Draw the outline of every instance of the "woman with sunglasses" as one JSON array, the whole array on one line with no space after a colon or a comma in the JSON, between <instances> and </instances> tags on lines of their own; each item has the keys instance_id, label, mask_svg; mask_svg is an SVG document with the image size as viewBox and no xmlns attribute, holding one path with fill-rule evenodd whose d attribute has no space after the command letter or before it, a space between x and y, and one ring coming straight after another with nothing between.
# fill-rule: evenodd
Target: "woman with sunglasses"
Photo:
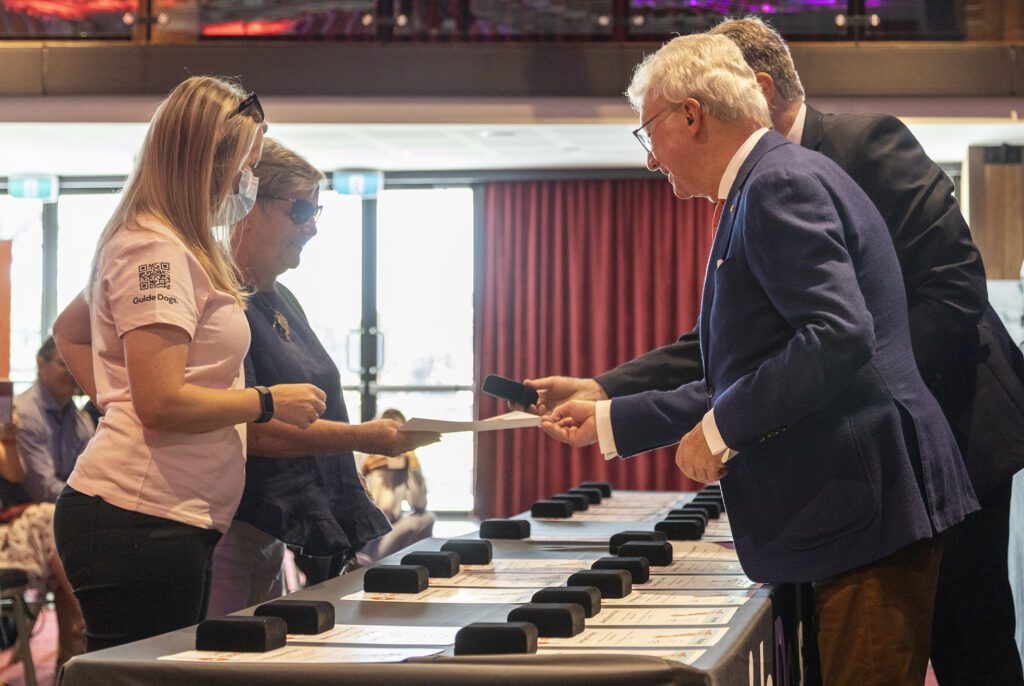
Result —
<instances>
[{"instance_id":1,"label":"woman with sunglasses","mask_svg":"<svg viewBox=\"0 0 1024 686\"><path fill-rule=\"evenodd\" d=\"M244 485L246 423L273 418L301 430L312 425L324 408L324 392L310 384L277 385L270 388L245 388L242 362L250 341L244 311L246 299L229 252L213 229L237 222L251 209L259 182L252 171L260 156L265 126L258 100L229 81L199 76L181 83L157 109L117 208L99 238L88 289L63 312L54 326L54 337L70 371L104 413L94 437L80 457L56 505L54 528L58 551L85 618L87 650L110 647L192 625L206 617L214 545L230 524Z\"/></svg>"},{"instance_id":2,"label":"woman with sunglasses","mask_svg":"<svg viewBox=\"0 0 1024 686\"><path fill-rule=\"evenodd\" d=\"M327 392L327 408L321 419L304 432L277 420L249 426L245 490L233 524L216 548L210 616L227 614L281 595L283 588L282 564L286 543L300 548L305 555L332 560L335 575L363 544L386 533L391 528L386 517L369 499L357 472L352 451L397 455L439 439L434 432L397 432L401 423L386 419L351 426L343 398L338 369L317 338L294 294L276 279L287 270L298 267L304 247L317 233L319 191L324 175L300 156L267 138L256 173L261 180L255 209L233 227L231 245L242 279L252 290L246 315L251 330L251 344L245 363L248 384L312 383Z\"/></svg>"}]
</instances>

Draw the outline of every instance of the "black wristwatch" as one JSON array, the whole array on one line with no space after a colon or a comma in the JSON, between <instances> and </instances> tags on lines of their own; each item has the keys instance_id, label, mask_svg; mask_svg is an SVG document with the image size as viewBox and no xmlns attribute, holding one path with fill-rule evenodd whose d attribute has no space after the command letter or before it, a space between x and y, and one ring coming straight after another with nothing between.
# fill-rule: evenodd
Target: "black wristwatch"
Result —
<instances>
[{"instance_id":1,"label":"black wristwatch","mask_svg":"<svg viewBox=\"0 0 1024 686\"><path fill-rule=\"evenodd\" d=\"M263 423L267 422L273 417L274 411L274 404L271 392L266 386L254 386L258 393L260 400L261 413L254 423Z\"/></svg>"}]
</instances>

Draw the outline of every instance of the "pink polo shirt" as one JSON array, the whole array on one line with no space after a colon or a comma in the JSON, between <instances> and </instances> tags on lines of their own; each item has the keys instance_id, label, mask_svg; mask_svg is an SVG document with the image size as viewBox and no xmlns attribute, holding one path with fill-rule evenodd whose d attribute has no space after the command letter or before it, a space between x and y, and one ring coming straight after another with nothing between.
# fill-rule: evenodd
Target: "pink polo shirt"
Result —
<instances>
[{"instance_id":1,"label":"pink polo shirt","mask_svg":"<svg viewBox=\"0 0 1024 686\"><path fill-rule=\"evenodd\" d=\"M216 290L200 263L169 228L149 219L142 229L122 229L114 235L102 252L92 289L91 324L94 372L99 405L105 412L96 433L78 461L67 483L82 493L98 496L116 506L208 529L228 530L244 487L245 424L199 433L150 430L142 425L131 402L122 337L131 330L152 324L174 325L190 335L184 382L215 389L239 389L244 387L243 359L249 347L250 335L244 312L232 295Z\"/></svg>"}]
</instances>

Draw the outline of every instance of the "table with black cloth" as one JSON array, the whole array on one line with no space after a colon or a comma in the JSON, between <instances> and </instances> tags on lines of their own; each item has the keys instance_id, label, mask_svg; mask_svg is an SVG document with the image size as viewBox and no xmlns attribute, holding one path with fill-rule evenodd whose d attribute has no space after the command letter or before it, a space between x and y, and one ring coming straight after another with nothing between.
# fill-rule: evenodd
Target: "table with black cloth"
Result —
<instances>
[{"instance_id":1,"label":"table with black cloth","mask_svg":"<svg viewBox=\"0 0 1024 686\"><path fill-rule=\"evenodd\" d=\"M196 628L192 627L142 641L73 658L58 674L58 686L177 685L303 684L416 685L500 684L601 685L756 685L789 683L794 666L792 640L795 635L792 600L777 589L762 587L751 590L728 623L715 626L726 629L724 636L690 664L646 655L590 652L522 655L454 656L451 644L431 657L411 658L399 663L291 663L197 662L162 660L157 658L195 649ZM504 622L515 604L469 604L422 602L346 600L342 597L363 590L363 568L287 596L297 600L326 600L334 603L336 624L462 627L475 622ZM607 538L621 530L652 530L666 510L690 500L694 494L678 493L678 500L651 518L615 521L534 520L525 514L516 518L531 520L531 538L524 540L492 540L495 559L594 559L608 555ZM439 550L446 540L429 538L375 564L397 564L408 552ZM237 614L252 615L254 607ZM604 503L615 504L615 494ZM459 538L475 539L476 533Z\"/></svg>"}]
</instances>

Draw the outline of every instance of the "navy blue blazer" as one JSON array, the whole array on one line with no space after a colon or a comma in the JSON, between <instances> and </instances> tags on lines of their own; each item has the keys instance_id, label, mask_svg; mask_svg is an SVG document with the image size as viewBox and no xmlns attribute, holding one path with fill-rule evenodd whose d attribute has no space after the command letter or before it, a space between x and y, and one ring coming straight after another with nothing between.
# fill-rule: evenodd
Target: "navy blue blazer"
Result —
<instances>
[{"instance_id":1,"label":"navy blue blazer","mask_svg":"<svg viewBox=\"0 0 1024 686\"><path fill-rule=\"evenodd\" d=\"M872 200L886 222L899 259L908 301L911 341L918 370L952 426L975 492L981 498L1007 484L1014 474L1024 466L1024 357L987 301L985 277L979 251L972 241L948 176L926 154L911 132L896 117L880 114L824 114L807 105L801 145L826 155L850 175ZM697 334L688 333L672 344L656 349L595 377L611 398L647 390L669 390L703 377Z\"/></svg>"},{"instance_id":2,"label":"navy blue blazer","mask_svg":"<svg viewBox=\"0 0 1024 686\"><path fill-rule=\"evenodd\" d=\"M906 301L897 259L884 221L863 191L835 164L769 130L756 145L736 176L711 253L703 292L699 330L705 379L670 391L652 391L612 400L611 417L617 448L624 457L677 442L712 406L725 443L739 451L721 482L741 563L751 579L768 582L799 582L824 578L879 559L954 524L978 507L949 426L916 369L910 342Z\"/></svg>"}]
</instances>

